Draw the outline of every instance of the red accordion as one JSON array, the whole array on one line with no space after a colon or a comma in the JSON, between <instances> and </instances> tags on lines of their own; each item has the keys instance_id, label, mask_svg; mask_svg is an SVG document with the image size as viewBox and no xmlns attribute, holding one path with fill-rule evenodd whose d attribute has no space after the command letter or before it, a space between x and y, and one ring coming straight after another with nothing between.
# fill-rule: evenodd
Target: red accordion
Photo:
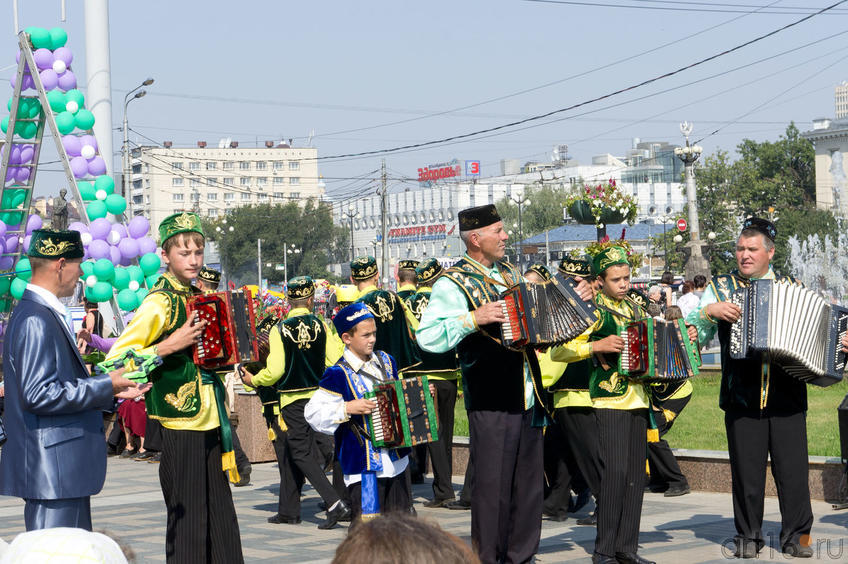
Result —
<instances>
[{"instance_id":1,"label":"red accordion","mask_svg":"<svg viewBox=\"0 0 848 564\"><path fill-rule=\"evenodd\" d=\"M196 322L203 321L208 322L193 352L194 362L199 366L209 369L216 369L241 363L255 362L259 356L251 291L247 289L242 290L215 292L190 297L187 301L187 312L189 316L196 311L197 315Z\"/></svg>"}]
</instances>

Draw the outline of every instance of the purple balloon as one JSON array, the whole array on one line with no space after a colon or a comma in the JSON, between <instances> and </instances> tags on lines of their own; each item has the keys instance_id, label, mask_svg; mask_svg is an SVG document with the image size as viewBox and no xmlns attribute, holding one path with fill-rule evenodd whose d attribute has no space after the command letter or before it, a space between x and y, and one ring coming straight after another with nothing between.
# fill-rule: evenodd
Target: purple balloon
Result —
<instances>
[{"instance_id":1,"label":"purple balloon","mask_svg":"<svg viewBox=\"0 0 848 564\"><path fill-rule=\"evenodd\" d=\"M111 226L111 231L117 232L121 238L122 239L126 238L128 233L126 227L120 223L116 223Z\"/></svg>"},{"instance_id":2,"label":"purple balloon","mask_svg":"<svg viewBox=\"0 0 848 564\"><path fill-rule=\"evenodd\" d=\"M6 235L5 246L8 252L14 252L17 248L19 241L19 236L12 234L12 235Z\"/></svg>"},{"instance_id":3,"label":"purple balloon","mask_svg":"<svg viewBox=\"0 0 848 564\"><path fill-rule=\"evenodd\" d=\"M99 155L94 157L91 161L87 161L88 165L87 167L88 173L94 176L98 176L102 175L106 173L106 165L104 159Z\"/></svg>"},{"instance_id":4,"label":"purple balloon","mask_svg":"<svg viewBox=\"0 0 848 564\"><path fill-rule=\"evenodd\" d=\"M42 228L43 224L42 218L40 216L33 214L28 218L26 228L26 233L27 235L31 234L33 230L40 229Z\"/></svg>"},{"instance_id":5,"label":"purple balloon","mask_svg":"<svg viewBox=\"0 0 848 564\"><path fill-rule=\"evenodd\" d=\"M35 83L33 77L28 74L23 77L22 84L22 90L35 89Z\"/></svg>"},{"instance_id":6,"label":"purple balloon","mask_svg":"<svg viewBox=\"0 0 848 564\"><path fill-rule=\"evenodd\" d=\"M68 155L72 157L77 157L81 155L81 140L79 137L72 135L66 135L62 137L62 143L65 150Z\"/></svg>"},{"instance_id":7,"label":"purple balloon","mask_svg":"<svg viewBox=\"0 0 848 564\"><path fill-rule=\"evenodd\" d=\"M97 259L106 258L110 258L110 246L106 241L98 239L94 239L88 246L88 252L91 258Z\"/></svg>"},{"instance_id":8,"label":"purple balloon","mask_svg":"<svg viewBox=\"0 0 848 564\"><path fill-rule=\"evenodd\" d=\"M155 241L150 237L143 237L138 239L137 240L139 251L139 256L150 253L155 253L157 247Z\"/></svg>"},{"instance_id":9,"label":"purple balloon","mask_svg":"<svg viewBox=\"0 0 848 564\"><path fill-rule=\"evenodd\" d=\"M5 239L4 239L7 229L5 222L1 221L0 222L0 240L4 245L4 249L5 247Z\"/></svg>"},{"instance_id":10,"label":"purple balloon","mask_svg":"<svg viewBox=\"0 0 848 564\"><path fill-rule=\"evenodd\" d=\"M34 155L34 147L28 144L20 146L20 163L25 164L31 161Z\"/></svg>"},{"instance_id":11,"label":"purple balloon","mask_svg":"<svg viewBox=\"0 0 848 564\"><path fill-rule=\"evenodd\" d=\"M68 227L69 230L77 231L82 234L83 233L89 233L89 229L84 223L80 222L71 222Z\"/></svg>"},{"instance_id":12,"label":"purple balloon","mask_svg":"<svg viewBox=\"0 0 848 564\"><path fill-rule=\"evenodd\" d=\"M111 262L115 265L119 265L122 257L120 252L117 246L109 246L110 256L105 258L110 258Z\"/></svg>"},{"instance_id":13,"label":"purple balloon","mask_svg":"<svg viewBox=\"0 0 848 564\"><path fill-rule=\"evenodd\" d=\"M7 182L15 180L17 171L19 171L17 167L8 166L5 181Z\"/></svg>"},{"instance_id":14,"label":"purple balloon","mask_svg":"<svg viewBox=\"0 0 848 564\"><path fill-rule=\"evenodd\" d=\"M96 153L98 146L95 136L86 134L79 137L80 144L83 146L89 145L93 147Z\"/></svg>"},{"instance_id":15,"label":"purple balloon","mask_svg":"<svg viewBox=\"0 0 848 564\"><path fill-rule=\"evenodd\" d=\"M30 177L30 168L21 167L17 169L15 176L17 183L23 184L27 182Z\"/></svg>"},{"instance_id":16,"label":"purple balloon","mask_svg":"<svg viewBox=\"0 0 848 564\"><path fill-rule=\"evenodd\" d=\"M90 223L89 228L89 232L92 236L93 239L100 240L105 240L111 230L112 225L107 218L97 218Z\"/></svg>"},{"instance_id":17,"label":"purple balloon","mask_svg":"<svg viewBox=\"0 0 848 564\"><path fill-rule=\"evenodd\" d=\"M21 147L18 145L12 145L9 156L9 165L16 165L21 163Z\"/></svg>"},{"instance_id":18,"label":"purple balloon","mask_svg":"<svg viewBox=\"0 0 848 564\"><path fill-rule=\"evenodd\" d=\"M0 239L0 254L2 254L6 252L5 249L5 240L1 238Z\"/></svg>"},{"instance_id":19,"label":"purple balloon","mask_svg":"<svg viewBox=\"0 0 848 564\"><path fill-rule=\"evenodd\" d=\"M55 89L59 83L59 78L57 74L51 69L45 69L39 73L41 80L45 90L49 91Z\"/></svg>"},{"instance_id":20,"label":"purple balloon","mask_svg":"<svg viewBox=\"0 0 848 564\"><path fill-rule=\"evenodd\" d=\"M126 267L131 265L133 261L133 259L124 257L122 257L120 261L120 265Z\"/></svg>"},{"instance_id":21,"label":"purple balloon","mask_svg":"<svg viewBox=\"0 0 848 564\"><path fill-rule=\"evenodd\" d=\"M135 239L138 239L147 235L150 227L148 220L144 217L139 215L134 217L128 224L128 232L131 237Z\"/></svg>"},{"instance_id":22,"label":"purple balloon","mask_svg":"<svg viewBox=\"0 0 848 564\"><path fill-rule=\"evenodd\" d=\"M77 86L77 80L74 74L71 70L66 70L62 75L58 77L58 85L60 89L66 92L69 90L75 89Z\"/></svg>"},{"instance_id":23,"label":"purple balloon","mask_svg":"<svg viewBox=\"0 0 848 564\"><path fill-rule=\"evenodd\" d=\"M11 269L14 264L14 260L13 257L7 256L0 258L0 271L6 271Z\"/></svg>"},{"instance_id":24,"label":"purple balloon","mask_svg":"<svg viewBox=\"0 0 848 564\"><path fill-rule=\"evenodd\" d=\"M139 245L137 241L131 238L125 238L120 241L117 245L122 257L131 259L136 258L139 254Z\"/></svg>"},{"instance_id":25,"label":"purple balloon","mask_svg":"<svg viewBox=\"0 0 848 564\"><path fill-rule=\"evenodd\" d=\"M66 65L70 66L73 60L73 55L71 51L68 47L61 47L53 51L53 55L56 60L62 60Z\"/></svg>"},{"instance_id":26,"label":"purple balloon","mask_svg":"<svg viewBox=\"0 0 848 564\"><path fill-rule=\"evenodd\" d=\"M51 69L54 61L54 55L49 49L41 48L34 51L33 55L36 65L39 70Z\"/></svg>"},{"instance_id":27,"label":"purple balloon","mask_svg":"<svg viewBox=\"0 0 848 564\"><path fill-rule=\"evenodd\" d=\"M84 177L88 174L88 162L84 157L79 156L77 157L73 157L70 161L70 167L76 179L80 179Z\"/></svg>"},{"instance_id":28,"label":"purple balloon","mask_svg":"<svg viewBox=\"0 0 848 564\"><path fill-rule=\"evenodd\" d=\"M29 249L30 244L31 240L31 235L29 234L24 237L23 244L23 248L25 249Z\"/></svg>"}]
</instances>

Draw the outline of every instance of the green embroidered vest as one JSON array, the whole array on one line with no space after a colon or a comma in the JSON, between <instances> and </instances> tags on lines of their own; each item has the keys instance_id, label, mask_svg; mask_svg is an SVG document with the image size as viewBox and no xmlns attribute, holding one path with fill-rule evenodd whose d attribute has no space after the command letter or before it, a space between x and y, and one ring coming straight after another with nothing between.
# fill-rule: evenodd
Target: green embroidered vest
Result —
<instances>
[{"instance_id":1,"label":"green embroidered vest","mask_svg":"<svg viewBox=\"0 0 848 564\"><path fill-rule=\"evenodd\" d=\"M416 290L410 289L402 290L397 291L397 295L402 301L407 302L412 296L416 294Z\"/></svg>"},{"instance_id":2,"label":"green embroidered vest","mask_svg":"<svg viewBox=\"0 0 848 564\"><path fill-rule=\"evenodd\" d=\"M378 289L370 292L360 297L358 301L365 303L375 317L377 328L377 338L374 349L386 352L395 358L399 373L418 364L421 360L418 353L418 348L414 342L405 317L405 313L400 298L393 292Z\"/></svg>"},{"instance_id":3,"label":"green embroidered vest","mask_svg":"<svg viewBox=\"0 0 848 564\"><path fill-rule=\"evenodd\" d=\"M163 364L150 374L150 380L154 386L144 395L148 416L164 421L193 419L199 415L201 406L200 399L201 374L199 369L193 362L193 352L191 347L164 357ZM187 319L186 308L186 299L189 295L201 293L197 288L183 286L173 275L166 273L160 277L147 297L157 294L164 295L168 300L169 304L164 331L157 342L161 342L185 323Z\"/></svg>"},{"instance_id":4,"label":"green embroidered vest","mask_svg":"<svg viewBox=\"0 0 848 564\"><path fill-rule=\"evenodd\" d=\"M324 371L327 336L324 324L318 317L312 314L306 314L289 318L280 322L277 326L284 348L286 365L282 376L276 385L277 392L287 392L308 390L317 388Z\"/></svg>"},{"instance_id":5,"label":"green embroidered vest","mask_svg":"<svg viewBox=\"0 0 848 564\"><path fill-rule=\"evenodd\" d=\"M624 396L628 389L629 383L627 379L619 375L617 370L619 354L604 353L604 360L608 367L606 370L599 362L592 369L588 388L592 398L614 398ZM597 341L611 335L616 335L618 325L643 316L638 307L624 301L629 313L619 316L604 309L598 309L601 321L600 327L593 332L589 338L590 342ZM608 302L600 292L596 297L596 303L610 307Z\"/></svg>"},{"instance_id":6,"label":"green embroidered vest","mask_svg":"<svg viewBox=\"0 0 848 564\"><path fill-rule=\"evenodd\" d=\"M430 373L445 372L455 372L459 367L455 348L442 353L432 353L419 348L419 353L422 363L414 368L414 372ZM420 321L422 315L429 303L431 292L431 288L421 289L406 300L407 305L415 317Z\"/></svg>"}]
</instances>

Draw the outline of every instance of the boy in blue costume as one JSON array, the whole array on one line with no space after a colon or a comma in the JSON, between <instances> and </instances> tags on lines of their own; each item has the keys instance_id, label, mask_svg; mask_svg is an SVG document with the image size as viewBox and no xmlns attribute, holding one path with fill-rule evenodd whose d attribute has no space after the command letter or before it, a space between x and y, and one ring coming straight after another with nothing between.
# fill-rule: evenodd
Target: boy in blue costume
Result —
<instances>
[{"instance_id":1,"label":"boy in blue costume","mask_svg":"<svg viewBox=\"0 0 848 564\"><path fill-rule=\"evenodd\" d=\"M345 346L342 358L333 366L326 370L315 393L305 407L306 421L318 432L335 435L336 453L341 465L350 496L354 523L376 517L382 512L407 511L411 504L411 496L403 474L408 464L408 449L383 449L374 447L367 436L365 417L377 405L364 397L377 383L398 378L396 361L384 351L373 351L376 340L376 324L373 315L364 303L354 303L339 311L333 322Z\"/></svg>"}]
</instances>

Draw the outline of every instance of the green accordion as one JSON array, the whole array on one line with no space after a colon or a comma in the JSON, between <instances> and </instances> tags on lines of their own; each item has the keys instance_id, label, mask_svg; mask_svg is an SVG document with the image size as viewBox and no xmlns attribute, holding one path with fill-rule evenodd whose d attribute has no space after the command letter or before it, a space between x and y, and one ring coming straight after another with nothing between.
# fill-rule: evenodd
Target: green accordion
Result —
<instances>
[{"instance_id":1,"label":"green accordion","mask_svg":"<svg viewBox=\"0 0 848 564\"><path fill-rule=\"evenodd\" d=\"M618 333L624 341L624 348L619 357L618 370L620 375L628 378L645 382L666 382L681 381L698 374L701 362L698 344L690 341L685 323L682 319L667 321L656 318L646 318L630 322L618 328Z\"/></svg>"},{"instance_id":2,"label":"green accordion","mask_svg":"<svg viewBox=\"0 0 848 564\"><path fill-rule=\"evenodd\" d=\"M386 381L375 384L373 390L365 394L365 398L375 402L376 406L370 415L366 416L366 424L369 437L374 446L380 448L402 448L438 440L438 421L433 397L430 393L428 380L426 374L418 377Z\"/></svg>"}]
</instances>

